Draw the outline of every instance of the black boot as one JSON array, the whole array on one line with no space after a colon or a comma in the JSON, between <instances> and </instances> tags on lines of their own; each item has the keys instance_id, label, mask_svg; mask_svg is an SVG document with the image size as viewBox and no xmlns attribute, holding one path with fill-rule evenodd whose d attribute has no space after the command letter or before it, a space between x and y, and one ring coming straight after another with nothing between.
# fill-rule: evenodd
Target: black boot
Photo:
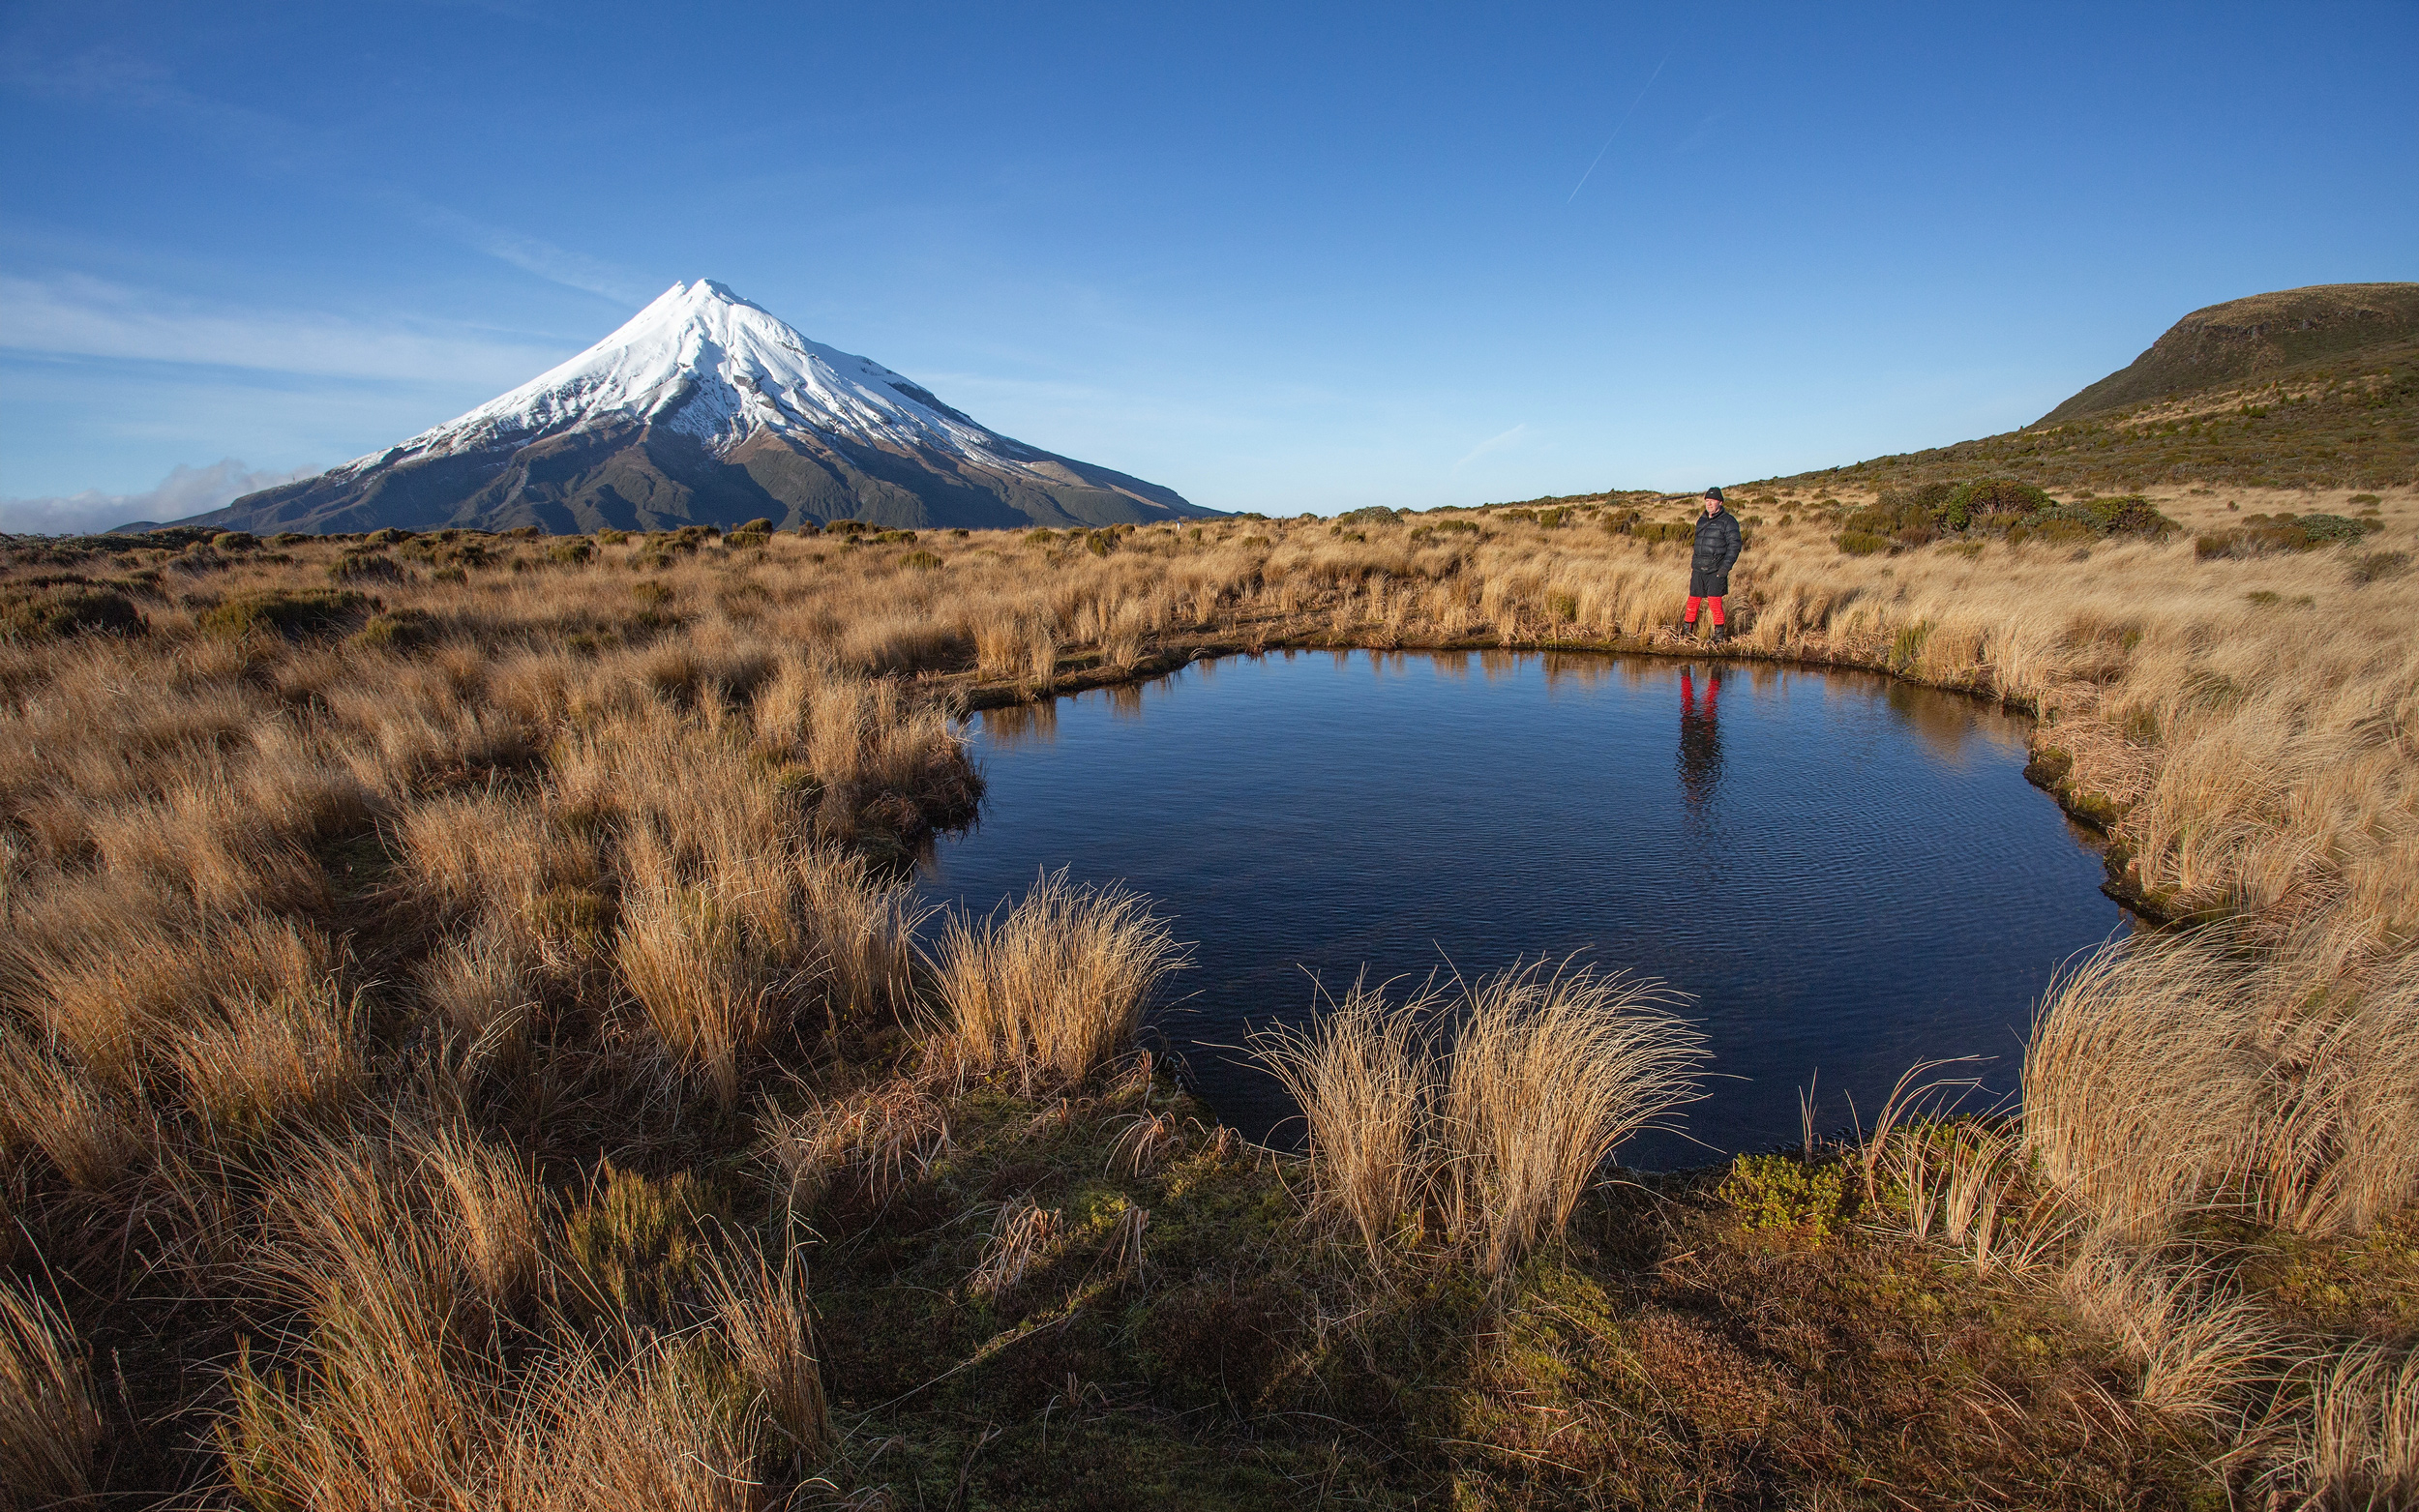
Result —
<instances>
[{"instance_id":1,"label":"black boot","mask_svg":"<svg viewBox=\"0 0 2419 1512\"><path fill-rule=\"evenodd\" d=\"M1731 637L1728 626L1721 624L1717 624L1713 628L1712 640L1716 643L1727 642Z\"/></svg>"},{"instance_id":2,"label":"black boot","mask_svg":"<svg viewBox=\"0 0 2419 1512\"><path fill-rule=\"evenodd\" d=\"M1695 639L1696 624L1693 620L1682 619L1675 628L1676 634L1683 638L1689 639Z\"/></svg>"}]
</instances>

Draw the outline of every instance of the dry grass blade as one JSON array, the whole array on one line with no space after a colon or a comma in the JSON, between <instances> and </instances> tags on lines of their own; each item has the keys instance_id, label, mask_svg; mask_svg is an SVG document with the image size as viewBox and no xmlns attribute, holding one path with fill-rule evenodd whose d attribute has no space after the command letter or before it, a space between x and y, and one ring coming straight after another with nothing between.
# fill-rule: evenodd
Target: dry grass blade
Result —
<instances>
[{"instance_id":1,"label":"dry grass blade","mask_svg":"<svg viewBox=\"0 0 2419 1512\"><path fill-rule=\"evenodd\" d=\"M2376 1345L2360 1345L2327 1357L2316 1370L2309 1414L2303 1423L2293 1463L2286 1467L2286 1475L2317 1512L2350 1512L2419 1505L2419 1352L2404 1352L2399 1359Z\"/></svg>"},{"instance_id":2,"label":"dry grass blade","mask_svg":"<svg viewBox=\"0 0 2419 1512\"><path fill-rule=\"evenodd\" d=\"M814 1102L804 1112L787 1116L768 1107L762 1119L762 1147L785 1179L777 1201L791 1220L809 1214L836 1184L849 1182L865 1201L880 1206L907 1180L919 1179L952 1148L947 1108L917 1083L900 1080L829 1103Z\"/></svg>"},{"instance_id":3,"label":"dry grass blade","mask_svg":"<svg viewBox=\"0 0 2419 1512\"><path fill-rule=\"evenodd\" d=\"M1032 1269L1045 1260L1058 1244L1063 1225L1062 1213L1056 1209L1042 1209L1028 1200L1021 1199L1004 1206L996 1217L981 1259L967 1280L968 1291L987 1301L998 1302L1009 1296Z\"/></svg>"},{"instance_id":4,"label":"dry grass blade","mask_svg":"<svg viewBox=\"0 0 2419 1512\"><path fill-rule=\"evenodd\" d=\"M1375 1265L1384 1265L1389 1241L1417 1226L1432 1178L1428 1109L1436 1071L1427 1032L1440 1005L1434 994L1419 995L1397 1009L1382 992L1359 982L1307 1032L1279 1025L1260 1035L1254 1052L1286 1087L1307 1127L1313 1212L1352 1230Z\"/></svg>"},{"instance_id":5,"label":"dry grass blade","mask_svg":"<svg viewBox=\"0 0 2419 1512\"><path fill-rule=\"evenodd\" d=\"M793 1249L776 1275L760 1257L741 1264L736 1275L729 1264L718 1262L710 1273L709 1288L732 1357L772 1423L802 1457L817 1458L831 1446L833 1430L814 1341L803 1272Z\"/></svg>"},{"instance_id":6,"label":"dry grass blade","mask_svg":"<svg viewBox=\"0 0 2419 1512\"><path fill-rule=\"evenodd\" d=\"M103 1438L104 1422L95 1405L89 1369L68 1323L49 1303L23 1290L12 1280L0 1277L0 1505L15 1512L84 1504L93 1492L92 1468Z\"/></svg>"}]
</instances>

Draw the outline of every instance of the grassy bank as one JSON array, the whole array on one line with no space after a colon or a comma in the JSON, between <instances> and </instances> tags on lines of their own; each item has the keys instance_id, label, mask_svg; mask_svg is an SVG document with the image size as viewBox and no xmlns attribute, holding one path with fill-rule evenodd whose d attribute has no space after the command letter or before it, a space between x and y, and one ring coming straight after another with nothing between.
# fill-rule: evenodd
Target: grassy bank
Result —
<instances>
[{"instance_id":1,"label":"grassy bank","mask_svg":"<svg viewBox=\"0 0 2419 1512\"><path fill-rule=\"evenodd\" d=\"M1875 667L2037 710L2036 774L2111 837L2116 887L2200 932L2110 958L2062 986L2030 1051L2022 1122L1958 1116L1920 1076L1883 1128L1723 1169L1600 1188L1597 1163L1639 1119L1675 1115L1692 1061L1646 992L1536 973L1480 984L1470 999L1341 1012L1278 1054L1326 1122L1299 1157L1245 1146L1133 1050L1133 1030L1181 955L1141 901L1047 886L995 921L926 919L896 878L921 837L968 816L980 792L951 717L1227 652L1296 646L1677 649L1687 501L1578 499L1523 511L1026 534L18 542L0 583L5 909L0 1081L10 1290L0 1297L0 1465L27 1506L89 1496L278 1506L1415 1504L1788 1504L2223 1505L2227 1493L2383 1505L2419 1476L2419 1236L2410 1220L2419 1141L2419 826L2413 784L2413 503L2394 494L2351 545L2195 544L2278 501L2184 491L2153 501L2186 528L2165 538L1956 536L1848 555L1838 544L1867 495L1748 489L1736 641L1693 653Z\"/></svg>"}]
</instances>

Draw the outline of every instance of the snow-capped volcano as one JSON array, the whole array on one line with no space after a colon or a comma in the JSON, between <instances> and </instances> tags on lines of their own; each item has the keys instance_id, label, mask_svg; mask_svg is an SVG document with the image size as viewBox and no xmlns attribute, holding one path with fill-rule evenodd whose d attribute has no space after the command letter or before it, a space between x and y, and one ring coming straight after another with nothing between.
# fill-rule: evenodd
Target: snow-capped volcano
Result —
<instances>
[{"instance_id":1,"label":"snow-capped volcano","mask_svg":"<svg viewBox=\"0 0 2419 1512\"><path fill-rule=\"evenodd\" d=\"M313 479L248 496L195 521L251 529L351 530L451 525L496 529L532 524L553 531L739 522L762 516L784 525L850 517L889 525L1102 524L1210 514L1163 487L1035 449L988 430L913 382L870 360L817 343L717 282L678 282L603 341L558 367L448 423Z\"/></svg>"}]
</instances>

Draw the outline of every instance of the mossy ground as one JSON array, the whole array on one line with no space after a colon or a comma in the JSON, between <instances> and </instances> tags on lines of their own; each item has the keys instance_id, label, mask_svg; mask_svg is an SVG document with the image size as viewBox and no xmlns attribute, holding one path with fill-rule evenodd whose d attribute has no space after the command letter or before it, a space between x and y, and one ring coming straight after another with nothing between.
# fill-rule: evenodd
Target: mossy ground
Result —
<instances>
[{"instance_id":1,"label":"mossy ground","mask_svg":"<svg viewBox=\"0 0 2419 1512\"><path fill-rule=\"evenodd\" d=\"M1628 1180L1599 1190L1566 1239L1532 1257L1499 1295L1454 1265L1412 1262L1381 1280L1359 1249L1328 1244L1302 1227L1293 1160L1226 1137L1165 1077L1042 1099L974 1082L948 1100L949 1153L878 1201L844 1187L803 1216L823 1360L846 1447L822 1474L847 1492L881 1489L895 1505L1000 1507L1995 1505L2025 1508L2224 1505L2215 1437L2134 1405L2129 1366L2036 1276L1984 1275L1952 1248L1892 1237L1845 1200L1854 1173L1835 1159L1792 1184L1832 1196L1827 1217L1799 1223L1718 1168ZM999 1210L1024 1201L1060 1214L1056 1239L1019 1286L988 1298L970 1286ZM1162 1118L1179 1132L1140 1171L1125 1158L1140 1119ZM1140 1269L1111 1256L1120 1215L1149 1213ZM2364 1265L2357 1246L2302 1257L2311 1276Z\"/></svg>"}]
</instances>

